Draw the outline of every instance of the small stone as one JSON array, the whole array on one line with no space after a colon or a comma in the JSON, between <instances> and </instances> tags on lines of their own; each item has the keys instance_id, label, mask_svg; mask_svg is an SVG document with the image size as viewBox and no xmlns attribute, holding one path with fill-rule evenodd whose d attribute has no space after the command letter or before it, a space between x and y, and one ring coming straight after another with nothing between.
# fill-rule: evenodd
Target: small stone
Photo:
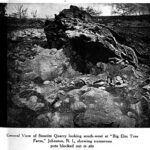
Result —
<instances>
[{"instance_id":1,"label":"small stone","mask_svg":"<svg viewBox=\"0 0 150 150\"><path fill-rule=\"evenodd\" d=\"M120 76L116 76L115 79L115 84L119 85L123 84L123 80L122 79Z\"/></svg>"},{"instance_id":2,"label":"small stone","mask_svg":"<svg viewBox=\"0 0 150 150\"><path fill-rule=\"evenodd\" d=\"M119 63L122 65L125 65L125 62L123 61Z\"/></svg>"},{"instance_id":3,"label":"small stone","mask_svg":"<svg viewBox=\"0 0 150 150\"><path fill-rule=\"evenodd\" d=\"M51 83L49 82L51 81L47 80L42 83L45 85L47 85Z\"/></svg>"},{"instance_id":4,"label":"small stone","mask_svg":"<svg viewBox=\"0 0 150 150\"><path fill-rule=\"evenodd\" d=\"M83 92L86 92L91 90L91 88L86 85L81 88L79 89Z\"/></svg>"},{"instance_id":5,"label":"small stone","mask_svg":"<svg viewBox=\"0 0 150 150\"><path fill-rule=\"evenodd\" d=\"M114 86L115 85L115 81L113 79L110 84L110 85Z\"/></svg>"},{"instance_id":6,"label":"small stone","mask_svg":"<svg viewBox=\"0 0 150 150\"><path fill-rule=\"evenodd\" d=\"M59 94L65 95L65 92L63 90L59 90L58 93Z\"/></svg>"},{"instance_id":7,"label":"small stone","mask_svg":"<svg viewBox=\"0 0 150 150\"><path fill-rule=\"evenodd\" d=\"M33 103L37 103L38 97L36 96L31 96L29 99L29 101Z\"/></svg>"},{"instance_id":8,"label":"small stone","mask_svg":"<svg viewBox=\"0 0 150 150\"><path fill-rule=\"evenodd\" d=\"M61 106L62 101L59 101L54 104L54 108L57 108Z\"/></svg>"},{"instance_id":9,"label":"small stone","mask_svg":"<svg viewBox=\"0 0 150 150\"><path fill-rule=\"evenodd\" d=\"M101 90L105 90L107 88L103 87L100 87L97 89Z\"/></svg>"},{"instance_id":10,"label":"small stone","mask_svg":"<svg viewBox=\"0 0 150 150\"><path fill-rule=\"evenodd\" d=\"M66 93L62 90L60 90L59 92L58 90L57 97L61 100L65 99L66 95Z\"/></svg>"},{"instance_id":11,"label":"small stone","mask_svg":"<svg viewBox=\"0 0 150 150\"><path fill-rule=\"evenodd\" d=\"M123 84L124 81L122 80L120 80L120 84Z\"/></svg>"},{"instance_id":12,"label":"small stone","mask_svg":"<svg viewBox=\"0 0 150 150\"><path fill-rule=\"evenodd\" d=\"M136 112L137 112L138 115L141 115L142 113L142 104L140 100L139 102L138 102L135 104L130 104L130 108L134 110Z\"/></svg>"},{"instance_id":13,"label":"small stone","mask_svg":"<svg viewBox=\"0 0 150 150\"><path fill-rule=\"evenodd\" d=\"M50 95L44 96L45 100L49 103L52 104L56 99L56 94L52 94Z\"/></svg>"},{"instance_id":14,"label":"small stone","mask_svg":"<svg viewBox=\"0 0 150 150\"><path fill-rule=\"evenodd\" d=\"M70 99L69 101L69 98L67 98L63 101L66 103L69 103Z\"/></svg>"},{"instance_id":15,"label":"small stone","mask_svg":"<svg viewBox=\"0 0 150 150\"><path fill-rule=\"evenodd\" d=\"M34 87L34 83L30 83L29 86L30 87Z\"/></svg>"},{"instance_id":16,"label":"small stone","mask_svg":"<svg viewBox=\"0 0 150 150\"><path fill-rule=\"evenodd\" d=\"M126 83L124 83L120 85L115 85L115 87L125 87L129 85Z\"/></svg>"},{"instance_id":17,"label":"small stone","mask_svg":"<svg viewBox=\"0 0 150 150\"><path fill-rule=\"evenodd\" d=\"M52 116L52 113L50 111L48 114L47 112L47 116L50 120Z\"/></svg>"},{"instance_id":18,"label":"small stone","mask_svg":"<svg viewBox=\"0 0 150 150\"><path fill-rule=\"evenodd\" d=\"M127 79L129 77L125 74L121 76L124 78Z\"/></svg>"},{"instance_id":19,"label":"small stone","mask_svg":"<svg viewBox=\"0 0 150 150\"><path fill-rule=\"evenodd\" d=\"M95 84L101 86L105 84L106 83L102 81Z\"/></svg>"},{"instance_id":20,"label":"small stone","mask_svg":"<svg viewBox=\"0 0 150 150\"><path fill-rule=\"evenodd\" d=\"M74 81L71 81L70 84L74 85Z\"/></svg>"},{"instance_id":21,"label":"small stone","mask_svg":"<svg viewBox=\"0 0 150 150\"><path fill-rule=\"evenodd\" d=\"M67 86L63 85L60 85L60 88L65 88Z\"/></svg>"},{"instance_id":22,"label":"small stone","mask_svg":"<svg viewBox=\"0 0 150 150\"><path fill-rule=\"evenodd\" d=\"M37 93L42 93L43 92L41 87L37 86L36 85L35 90Z\"/></svg>"},{"instance_id":23,"label":"small stone","mask_svg":"<svg viewBox=\"0 0 150 150\"><path fill-rule=\"evenodd\" d=\"M135 114L131 112L128 112L127 115L131 118L137 118Z\"/></svg>"},{"instance_id":24,"label":"small stone","mask_svg":"<svg viewBox=\"0 0 150 150\"><path fill-rule=\"evenodd\" d=\"M143 89L150 90L150 84L149 84L145 86L144 85Z\"/></svg>"},{"instance_id":25,"label":"small stone","mask_svg":"<svg viewBox=\"0 0 150 150\"><path fill-rule=\"evenodd\" d=\"M99 62L95 65L100 68L101 66L101 62Z\"/></svg>"},{"instance_id":26,"label":"small stone","mask_svg":"<svg viewBox=\"0 0 150 150\"><path fill-rule=\"evenodd\" d=\"M116 80L121 81L123 79L119 76L116 76Z\"/></svg>"},{"instance_id":27,"label":"small stone","mask_svg":"<svg viewBox=\"0 0 150 150\"><path fill-rule=\"evenodd\" d=\"M56 48L52 48L50 52L51 55L53 55L57 53L57 49Z\"/></svg>"},{"instance_id":28,"label":"small stone","mask_svg":"<svg viewBox=\"0 0 150 150\"><path fill-rule=\"evenodd\" d=\"M77 112L75 111L80 112L84 112L87 107L83 102L77 101L75 102L71 105L71 110Z\"/></svg>"},{"instance_id":29,"label":"small stone","mask_svg":"<svg viewBox=\"0 0 150 150\"><path fill-rule=\"evenodd\" d=\"M111 82L110 78L108 78L107 81L108 84L112 83Z\"/></svg>"}]
</instances>

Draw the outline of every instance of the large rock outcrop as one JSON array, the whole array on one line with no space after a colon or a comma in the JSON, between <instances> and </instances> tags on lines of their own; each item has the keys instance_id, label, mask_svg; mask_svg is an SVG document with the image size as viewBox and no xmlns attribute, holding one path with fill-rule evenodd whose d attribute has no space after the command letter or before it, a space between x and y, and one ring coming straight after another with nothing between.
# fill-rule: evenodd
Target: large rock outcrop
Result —
<instances>
[{"instance_id":1,"label":"large rock outcrop","mask_svg":"<svg viewBox=\"0 0 150 150\"><path fill-rule=\"evenodd\" d=\"M38 54L34 59L25 61L26 62L22 63L22 68L24 71L22 77L25 79L30 79L35 80L33 79L39 78L43 80L43 81L48 80L52 80L61 75L62 75L65 69L65 66L67 69L69 62L68 64L67 59L63 53L62 50L52 49L44 49L40 47L36 47L37 50L38 48Z\"/></svg>"},{"instance_id":2,"label":"large rock outcrop","mask_svg":"<svg viewBox=\"0 0 150 150\"><path fill-rule=\"evenodd\" d=\"M78 67L76 68L80 71L83 72L88 73L89 69L88 70L87 62L89 62L95 65L96 63L100 61L102 62L115 61L119 63L121 62L124 66L129 64L135 67L138 67L138 60L136 55L133 49L132 48L118 42L115 37L114 31L103 25L97 23L93 21L92 17L86 12L81 10L77 7L73 6L70 6L70 9L66 9L61 12L60 13L53 21L48 21L46 22L45 31L50 48L63 48L66 53L69 57L72 62L76 62ZM78 64L77 62L78 59Z\"/></svg>"}]
</instances>

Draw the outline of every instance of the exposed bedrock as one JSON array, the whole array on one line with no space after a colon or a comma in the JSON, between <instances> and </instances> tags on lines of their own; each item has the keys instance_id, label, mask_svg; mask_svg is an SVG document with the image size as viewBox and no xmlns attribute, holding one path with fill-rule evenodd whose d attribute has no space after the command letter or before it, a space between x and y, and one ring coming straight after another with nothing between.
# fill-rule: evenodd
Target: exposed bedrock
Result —
<instances>
[{"instance_id":1,"label":"exposed bedrock","mask_svg":"<svg viewBox=\"0 0 150 150\"><path fill-rule=\"evenodd\" d=\"M65 9L57 16L54 17L56 18L52 21L47 21L45 24L45 31L49 47L52 48L56 48L58 49L63 48L65 53L70 59L70 61L74 64L72 65L78 66L77 69L82 72L87 73L88 73L87 61L95 65L99 62L107 62L114 61L120 63L120 62L124 65L130 64L131 65L135 67L135 68L138 67L138 59L134 50L130 47L120 43L116 40L115 33L115 32L108 28L103 25L97 23L93 21L91 16L87 13L85 11L81 11L78 7L72 6L71 5L70 9ZM76 65L73 63L77 63Z\"/></svg>"}]
</instances>

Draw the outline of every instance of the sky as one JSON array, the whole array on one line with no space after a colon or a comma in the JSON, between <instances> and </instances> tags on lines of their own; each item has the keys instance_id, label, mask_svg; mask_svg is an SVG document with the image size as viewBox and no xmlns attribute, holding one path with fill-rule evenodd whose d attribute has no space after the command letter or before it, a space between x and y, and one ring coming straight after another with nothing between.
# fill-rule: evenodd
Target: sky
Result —
<instances>
[{"instance_id":1,"label":"sky","mask_svg":"<svg viewBox=\"0 0 150 150\"><path fill-rule=\"evenodd\" d=\"M90 6L96 10L98 11L101 10L102 12L101 16L107 16L111 15L111 8L112 8L110 4L104 3L106 4L100 3L40 3L42 4L38 3L25 3L23 4L24 8L28 8L28 16L31 17L31 12L37 10L37 17L41 18L52 17L50 18L54 17L54 14L58 14L61 10L69 8L71 4L72 5L81 6L86 8L86 7ZM7 13L10 14L15 12L16 10L17 5L21 5L17 3L9 3L7 6Z\"/></svg>"}]
</instances>

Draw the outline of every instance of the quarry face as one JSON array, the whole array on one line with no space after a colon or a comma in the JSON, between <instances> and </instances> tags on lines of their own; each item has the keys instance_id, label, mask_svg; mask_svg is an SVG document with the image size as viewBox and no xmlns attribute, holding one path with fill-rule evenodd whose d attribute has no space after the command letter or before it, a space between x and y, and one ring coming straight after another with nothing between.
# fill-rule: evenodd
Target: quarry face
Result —
<instances>
[{"instance_id":1,"label":"quarry face","mask_svg":"<svg viewBox=\"0 0 150 150\"><path fill-rule=\"evenodd\" d=\"M48 127L50 128L63 127L67 128L72 127L110 127L150 127L150 56L149 30L150 22L147 16L142 18L138 17L134 20L129 17L103 17L99 20L75 6L70 6L70 8L63 10L51 20L46 20L41 29L31 28L19 29L8 32L8 103L8 127ZM13 21L9 21L13 24Z\"/></svg>"}]
</instances>

